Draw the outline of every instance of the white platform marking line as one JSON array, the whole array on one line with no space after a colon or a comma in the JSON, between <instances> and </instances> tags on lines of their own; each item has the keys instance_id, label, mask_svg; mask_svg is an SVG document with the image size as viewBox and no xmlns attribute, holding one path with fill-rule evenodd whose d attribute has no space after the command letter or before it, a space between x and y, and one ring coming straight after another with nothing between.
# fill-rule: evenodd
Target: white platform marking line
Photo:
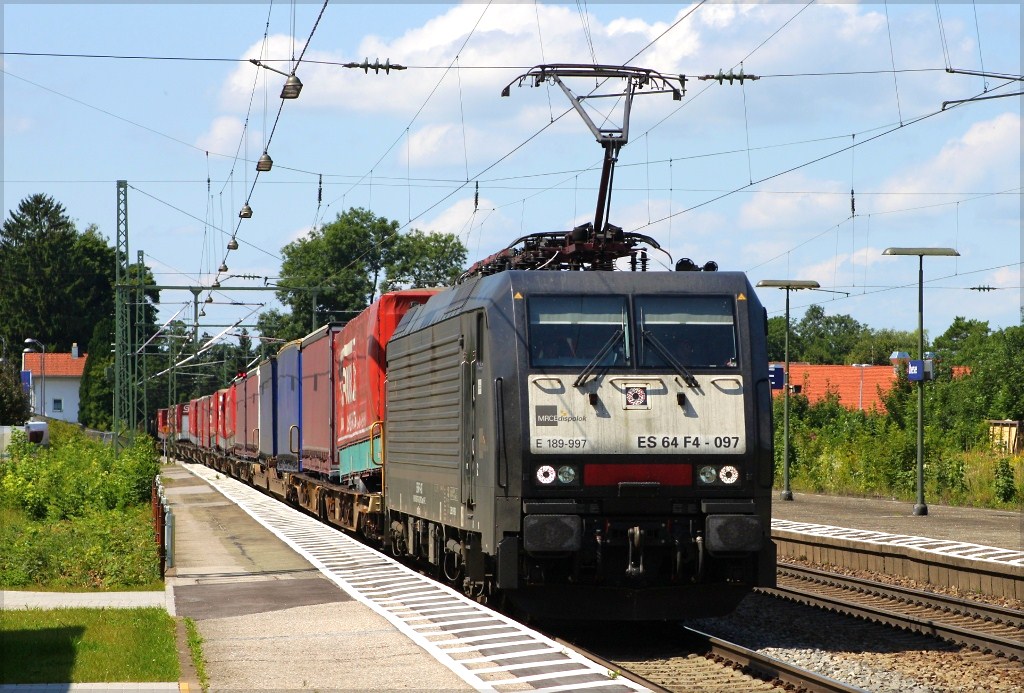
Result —
<instances>
[{"instance_id":1,"label":"white platform marking line","mask_svg":"<svg viewBox=\"0 0 1024 693\"><path fill-rule=\"evenodd\" d=\"M490 674L507 672L511 670L517 670L540 667L563 666L575 666L574 662L560 658L543 661L505 665L486 668L473 669L474 673L483 674Z\"/></svg>"},{"instance_id":2,"label":"white platform marking line","mask_svg":"<svg viewBox=\"0 0 1024 693\"><path fill-rule=\"evenodd\" d=\"M874 538L848 539L876 545L891 545L904 546L935 555L959 555L946 547L937 549L920 546L921 543L929 544L942 543L955 547L955 551L972 550L989 550L1019 555L1020 559L1008 560L1001 557L997 559L985 556L970 557L970 560L994 563L1008 563L1015 565L1024 560L1024 552L1017 552L999 547L994 547L957 541L877 532ZM834 536L834 533L846 529L832 526L772 519L772 529L816 536Z\"/></svg>"},{"instance_id":3,"label":"white platform marking line","mask_svg":"<svg viewBox=\"0 0 1024 693\"><path fill-rule=\"evenodd\" d=\"M593 676L596 672L586 669L571 670L541 674L521 676L509 681L510 684L519 682L526 683L547 680L557 678L588 675ZM494 681L492 685L503 685L504 681ZM593 682L608 685L609 681L605 680L600 682Z\"/></svg>"},{"instance_id":4,"label":"white platform marking line","mask_svg":"<svg viewBox=\"0 0 1024 693\"><path fill-rule=\"evenodd\" d=\"M317 533L350 546L358 546L355 541L334 529L278 502L268 499L261 493L233 479L217 474L215 479L208 468L199 465L183 464L184 468L208 482L306 559L351 596L376 612L465 681L474 687L493 690L488 682L483 681L460 661L451 657L389 610L363 595L361 590L330 570L304 546L290 537L296 528ZM607 675L607 670L573 651L562 648L542 634L530 631L539 643L548 643L548 651L562 651L564 656L602 675ZM484 607L443 585L436 584L437 590L478 609L495 620L528 631L519 624ZM277 506L273 516L280 518L284 526L277 526L253 507L261 504L272 503ZM410 569L395 563L395 570L426 580ZM647 690L628 681L617 682L618 685L624 685L633 690ZM501 659L508 659L523 655L514 654L495 657ZM382 554L378 554L379 561L390 560ZM494 657L479 661L493 661ZM368 553L369 549L358 547Z\"/></svg>"},{"instance_id":5,"label":"white platform marking line","mask_svg":"<svg viewBox=\"0 0 1024 693\"><path fill-rule=\"evenodd\" d=\"M472 643L481 642L489 640L493 640L513 638L522 638L529 637L512 632L507 633L501 633L483 636L470 637L440 641L432 641L436 646L443 646L455 644ZM446 635L449 633L445 632L437 635Z\"/></svg>"},{"instance_id":6,"label":"white platform marking line","mask_svg":"<svg viewBox=\"0 0 1024 693\"><path fill-rule=\"evenodd\" d=\"M555 692L562 691L574 691L592 688L607 688L611 690L637 690L633 682L623 679L619 679L613 680L609 679L604 681L584 682L563 685L543 687L535 687L534 690ZM508 685L503 682L495 682L491 685ZM643 687L638 690L648 690Z\"/></svg>"},{"instance_id":7,"label":"white platform marking line","mask_svg":"<svg viewBox=\"0 0 1024 693\"><path fill-rule=\"evenodd\" d=\"M482 652L503 647L513 647L533 644L532 640L528 639L517 642L509 642L486 644L479 644L479 643L457 647L453 647L445 648L444 651L450 653L477 652ZM516 652L496 653L489 656L493 659L497 659L510 654L519 653L516 650ZM586 669L587 672L594 673L591 669ZM440 646L440 643L434 643Z\"/></svg>"}]
</instances>

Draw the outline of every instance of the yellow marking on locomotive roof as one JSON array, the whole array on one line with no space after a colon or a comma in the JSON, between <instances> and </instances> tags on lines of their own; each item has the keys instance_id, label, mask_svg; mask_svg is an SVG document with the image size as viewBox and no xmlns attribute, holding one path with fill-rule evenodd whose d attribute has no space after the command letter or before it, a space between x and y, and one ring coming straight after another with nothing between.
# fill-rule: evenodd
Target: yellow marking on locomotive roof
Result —
<instances>
[{"instance_id":1,"label":"yellow marking on locomotive roof","mask_svg":"<svg viewBox=\"0 0 1024 693\"><path fill-rule=\"evenodd\" d=\"M745 294L741 292L741 293L738 294L737 300L742 301L743 301L747 300Z\"/></svg>"},{"instance_id":2,"label":"yellow marking on locomotive roof","mask_svg":"<svg viewBox=\"0 0 1024 693\"><path fill-rule=\"evenodd\" d=\"M523 297L523 295L519 292L517 291L513 296L514 299L522 299Z\"/></svg>"}]
</instances>

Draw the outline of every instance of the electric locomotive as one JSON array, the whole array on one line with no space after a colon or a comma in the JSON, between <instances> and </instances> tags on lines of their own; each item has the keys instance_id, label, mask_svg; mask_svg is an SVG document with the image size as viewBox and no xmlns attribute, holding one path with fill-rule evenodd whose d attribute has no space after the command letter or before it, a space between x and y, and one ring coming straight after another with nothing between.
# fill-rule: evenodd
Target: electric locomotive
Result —
<instances>
[{"instance_id":1,"label":"electric locomotive","mask_svg":"<svg viewBox=\"0 0 1024 693\"><path fill-rule=\"evenodd\" d=\"M461 578L469 594L495 593L528 614L613 619L660 619L728 613L752 587L774 585L775 556L770 534L770 494L773 474L771 405L767 366L765 313L744 274L731 272L674 272L528 271L515 269L470 278L409 311L388 344L387 414L384 429L386 456L384 499L393 550L439 565L450 579Z\"/></svg>"}]
</instances>

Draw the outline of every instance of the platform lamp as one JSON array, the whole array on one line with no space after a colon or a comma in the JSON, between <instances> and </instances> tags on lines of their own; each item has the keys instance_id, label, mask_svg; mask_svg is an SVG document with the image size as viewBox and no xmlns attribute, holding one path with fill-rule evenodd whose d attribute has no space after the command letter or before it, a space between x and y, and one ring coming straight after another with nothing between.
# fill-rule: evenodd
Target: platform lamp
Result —
<instances>
[{"instance_id":1,"label":"platform lamp","mask_svg":"<svg viewBox=\"0 0 1024 693\"><path fill-rule=\"evenodd\" d=\"M891 247L885 249L882 254L892 256L918 256L919 260L918 323L918 335L919 357L924 361L923 304L923 256L960 256L959 252L952 248L936 247ZM924 398L924 382L923 377L917 381L918 402L917 417L917 500L912 512L914 516L927 516L928 510L924 496L923 454L924 450L923 434Z\"/></svg>"},{"instance_id":2,"label":"platform lamp","mask_svg":"<svg viewBox=\"0 0 1024 693\"><path fill-rule=\"evenodd\" d=\"M780 499L786 501L792 501L793 497L790 486L789 469L789 410L790 388L789 342L790 328L790 292L794 290L809 289L816 289L820 287L818 282L811 280L761 280L755 285L759 288L779 288L785 290L785 319L786 327L784 347L784 430L783 490L780 495Z\"/></svg>"},{"instance_id":3,"label":"platform lamp","mask_svg":"<svg viewBox=\"0 0 1024 693\"><path fill-rule=\"evenodd\" d=\"M283 86L280 98L285 99L297 99L303 86L300 80L295 74L294 69L291 73L287 73L267 65L256 59L251 59L248 61L257 66L279 74L286 77L286 81Z\"/></svg>"},{"instance_id":4,"label":"platform lamp","mask_svg":"<svg viewBox=\"0 0 1024 693\"><path fill-rule=\"evenodd\" d=\"M46 350L44 345L38 340L31 338L27 338L23 341L26 345L33 344L37 345L41 353L40 366L40 398L41 400L40 415L46 417L45 408L46 403L45 390L46 377L45 372L45 356ZM28 353L33 350L25 347L24 352Z\"/></svg>"}]
</instances>

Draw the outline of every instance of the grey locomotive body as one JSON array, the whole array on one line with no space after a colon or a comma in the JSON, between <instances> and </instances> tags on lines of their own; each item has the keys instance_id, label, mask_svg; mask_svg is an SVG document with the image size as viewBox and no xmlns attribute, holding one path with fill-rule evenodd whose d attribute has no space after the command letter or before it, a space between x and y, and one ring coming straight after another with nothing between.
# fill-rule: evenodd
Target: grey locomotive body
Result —
<instances>
[{"instance_id":1,"label":"grey locomotive body","mask_svg":"<svg viewBox=\"0 0 1024 693\"><path fill-rule=\"evenodd\" d=\"M384 506L392 550L430 563L472 595L496 593L532 615L619 619L656 619L726 613L753 587L774 585L775 554L770 535L770 494L772 482L772 429L764 312L744 274L723 272L557 272L512 270L471 278L407 313L388 345Z\"/></svg>"}]
</instances>

